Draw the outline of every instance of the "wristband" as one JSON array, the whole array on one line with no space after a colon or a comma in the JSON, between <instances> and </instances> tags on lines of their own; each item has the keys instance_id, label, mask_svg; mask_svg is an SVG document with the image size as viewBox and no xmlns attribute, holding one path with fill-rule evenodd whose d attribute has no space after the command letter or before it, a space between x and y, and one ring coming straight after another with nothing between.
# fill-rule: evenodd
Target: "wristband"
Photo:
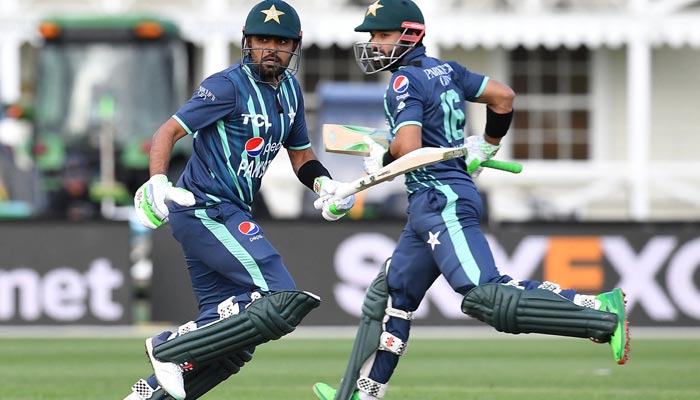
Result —
<instances>
[{"instance_id":1,"label":"wristband","mask_svg":"<svg viewBox=\"0 0 700 400\"><path fill-rule=\"evenodd\" d=\"M326 176L332 178L330 174L326 168L322 165L320 161L314 159L308 161L301 166L298 171L297 174L299 181L313 191L314 181L317 177L322 176Z\"/></svg>"},{"instance_id":2,"label":"wristband","mask_svg":"<svg viewBox=\"0 0 700 400\"><path fill-rule=\"evenodd\" d=\"M389 164L394 161L395 161L395 159L391 153L390 150L387 150L384 154L382 158L382 166L385 166Z\"/></svg>"},{"instance_id":3,"label":"wristband","mask_svg":"<svg viewBox=\"0 0 700 400\"><path fill-rule=\"evenodd\" d=\"M503 114L499 114L491 110L488 106L486 107L487 115L485 129L485 134L493 138L500 138L505 136L510 126L512 120L513 114L513 110L507 113Z\"/></svg>"}]
</instances>

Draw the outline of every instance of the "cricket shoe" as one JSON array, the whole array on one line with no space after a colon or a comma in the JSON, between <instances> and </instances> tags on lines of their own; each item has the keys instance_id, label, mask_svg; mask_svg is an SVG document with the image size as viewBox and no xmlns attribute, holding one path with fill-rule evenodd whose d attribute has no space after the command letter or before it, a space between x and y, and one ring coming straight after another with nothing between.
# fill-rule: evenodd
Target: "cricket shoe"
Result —
<instances>
[{"instance_id":1,"label":"cricket shoe","mask_svg":"<svg viewBox=\"0 0 700 400\"><path fill-rule=\"evenodd\" d=\"M313 387L314 392L320 400L334 400L336 393L336 389L324 383L316 383ZM351 400L358 400L360 399L357 392L352 394Z\"/></svg>"},{"instance_id":2,"label":"cricket shoe","mask_svg":"<svg viewBox=\"0 0 700 400\"><path fill-rule=\"evenodd\" d=\"M186 395L181 367L175 363L158 361L153 354L153 348L167 340L171 333L166 331L152 338L146 339L145 345L147 355L152 366L156 378L161 388L176 400L184 400Z\"/></svg>"},{"instance_id":3,"label":"cricket shoe","mask_svg":"<svg viewBox=\"0 0 700 400\"><path fill-rule=\"evenodd\" d=\"M625 309L626 303L624 292L621 289L617 288L610 292L602 293L596 296L596 300L600 300L601 304L599 310L609 312L617 315L618 319L618 324L612 335L609 343L612 349L614 357L617 363L621 365L626 363L628 359L630 348L630 339L628 322Z\"/></svg>"}]
</instances>

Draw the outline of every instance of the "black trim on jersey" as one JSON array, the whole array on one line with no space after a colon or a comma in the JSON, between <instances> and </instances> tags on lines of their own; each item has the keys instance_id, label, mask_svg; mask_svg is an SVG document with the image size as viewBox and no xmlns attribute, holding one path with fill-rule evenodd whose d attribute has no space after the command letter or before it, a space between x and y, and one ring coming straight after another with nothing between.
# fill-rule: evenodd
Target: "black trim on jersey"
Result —
<instances>
[{"instance_id":1,"label":"black trim on jersey","mask_svg":"<svg viewBox=\"0 0 700 400\"><path fill-rule=\"evenodd\" d=\"M505 136L510 126L512 120L513 114L513 109L509 112L504 114L500 114L495 112L488 107L486 107L487 115L485 129L485 134L491 137L496 138L500 138Z\"/></svg>"},{"instance_id":2,"label":"black trim on jersey","mask_svg":"<svg viewBox=\"0 0 700 400\"><path fill-rule=\"evenodd\" d=\"M322 165L320 161L313 159L315 160L310 160L303 164L299 169L297 174L299 181L313 191L314 181L318 176L326 176L332 179L331 175L326 168Z\"/></svg>"}]
</instances>

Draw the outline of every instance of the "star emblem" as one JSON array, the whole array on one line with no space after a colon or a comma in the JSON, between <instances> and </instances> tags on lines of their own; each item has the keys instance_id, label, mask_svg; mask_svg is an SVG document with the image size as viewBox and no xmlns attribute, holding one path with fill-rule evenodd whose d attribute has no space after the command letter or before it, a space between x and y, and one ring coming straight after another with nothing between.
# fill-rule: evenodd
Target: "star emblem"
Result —
<instances>
[{"instance_id":1,"label":"star emblem","mask_svg":"<svg viewBox=\"0 0 700 400\"><path fill-rule=\"evenodd\" d=\"M264 13L266 16L264 22L265 23L271 20L273 20L279 24L280 24L279 16L284 15L285 13L276 9L275 5L272 5L270 9L266 10L262 10L261 13Z\"/></svg>"},{"instance_id":2,"label":"star emblem","mask_svg":"<svg viewBox=\"0 0 700 400\"><path fill-rule=\"evenodd\" d=\"M442 244L441 243L438 239L438 237L440 233L440 231L439 231L436 233L429 232L429 238L427 242L427 243L431 245L431 249L434 251L436 245Z\"/></svg>"},{"instance_id":3,"label":"star emblem","mask_svg":"<svg viewBox=\"0 0 700 400\"><path fill-rule=\"evenodd\" d=\"M383 8L384 6L379 4L379 1L381 0L377 0L377 1L369 6L367 11L366 15L370 15L371 14L376 17L376 13L379 8Z\"/></svg>"}]
</instances>

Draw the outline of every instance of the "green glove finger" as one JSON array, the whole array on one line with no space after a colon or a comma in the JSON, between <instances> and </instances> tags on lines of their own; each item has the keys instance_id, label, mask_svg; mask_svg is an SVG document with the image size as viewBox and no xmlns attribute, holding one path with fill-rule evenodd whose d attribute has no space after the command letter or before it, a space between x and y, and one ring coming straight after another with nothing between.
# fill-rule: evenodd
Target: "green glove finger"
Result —
<instances>
[{"instance_id":1,"label":"green glove finger","mask_svg":"<svg viewBox=\"0 0 700 400\"><path fill-rule=\"evenodd\" d=\"M480 167L481 163L479 159L475 158L475 159L468 163L467 167L467 171L470 175Z\"/></svg>"},{"instance_id":2,"label":"green glove finger","mask_svg":"<svg viewBox=\"0 0 700 400\"><path fill-rule=\"evenodd\" d=\"M338 210L335 204L330 204L329 207L329 211L334 215L338 216L345 215L347 212L347 210L344 211Z\"/></svg>"}]
</instances>

